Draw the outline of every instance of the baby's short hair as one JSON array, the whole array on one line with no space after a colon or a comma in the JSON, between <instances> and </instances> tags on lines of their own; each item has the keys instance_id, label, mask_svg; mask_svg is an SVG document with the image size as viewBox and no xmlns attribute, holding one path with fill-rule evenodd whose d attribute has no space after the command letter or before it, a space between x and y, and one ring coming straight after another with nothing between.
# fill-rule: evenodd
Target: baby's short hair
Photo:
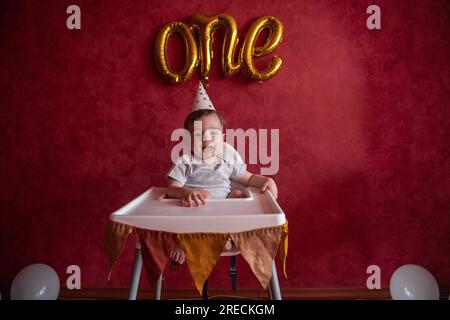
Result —
<instances>
[{"instance_id":1,"label":"baby's short hair","mask_svg":"<svg viewBox=\"0 0 450 320\"><path fill-rule=\"evenodd\" d=\"M225 121L224 120L220 113L215 110L201 109L190 113L186 118L184 122L184 127L186 130L190 130L193 126L194 122L204 116L212 114L216 114L221 124L222 128L224 128Z\"/></svg>"}]
</instances>

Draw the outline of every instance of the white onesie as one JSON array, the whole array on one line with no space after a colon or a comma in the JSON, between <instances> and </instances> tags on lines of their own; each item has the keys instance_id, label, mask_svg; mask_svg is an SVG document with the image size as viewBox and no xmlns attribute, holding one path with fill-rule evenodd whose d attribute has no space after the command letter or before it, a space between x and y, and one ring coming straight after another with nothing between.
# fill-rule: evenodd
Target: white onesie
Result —
<instances>
[{"instance_id":1,"label":"white onesie","mask_svg":"<svg viewBox=\"0 0 450 320\"><path fill-rule=\"evenodd\" d=\"M221 156L217 164L210 165L195 161L193 155L185 155L177 160L167 174L167 177L171 177L185 186L207 190L211 194L212 198L226 198L230 192L231 188L230 184L230 180L237 181L244 175L247 167L235 149L225 142L225 151Z\"/></svg>"}]
</instances>

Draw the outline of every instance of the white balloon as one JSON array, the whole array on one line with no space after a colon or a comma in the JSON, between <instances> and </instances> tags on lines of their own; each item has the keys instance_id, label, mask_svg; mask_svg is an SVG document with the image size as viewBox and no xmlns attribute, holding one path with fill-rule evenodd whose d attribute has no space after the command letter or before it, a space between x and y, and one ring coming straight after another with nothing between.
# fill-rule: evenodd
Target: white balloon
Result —
<instances>
[{"instance_id":1,"label":"white balloon","mask_svg":"<svg viewBox=\"0 0 450 320\"><path fill-rule=\"evenodd\" d=\"M395 271L391 277L390 284L390 292L393 300L438 300L440 295L438 283L432 274L424 268L418 265L408 264L400 267Z\"/></svg>"},{"instance_id":2,"label":"white balloon","mask_svg":"<svg viewBox=\"0 0 450 320\"><path fill-rule=\"evenodd\" d=\"M12 283L10 295L12 300L55 300L58 298L60 287L60 282L57 274L54 269L47 265L38 263L39 264L32 264L22 269L15 277Z\"/></svg>"}]
</instances>

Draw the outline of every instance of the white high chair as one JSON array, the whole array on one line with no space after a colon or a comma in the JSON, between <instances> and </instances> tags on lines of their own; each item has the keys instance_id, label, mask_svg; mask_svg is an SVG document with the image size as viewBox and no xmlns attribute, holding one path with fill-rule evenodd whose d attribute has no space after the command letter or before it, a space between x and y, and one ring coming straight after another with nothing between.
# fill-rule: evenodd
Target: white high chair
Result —
<instances>
[{"instance_id":1,"label":"white high chair","mask_svg":"<svg viewBox=\"0 0 450 320\"><path fill-rule=\"evenodd\" d=\"M196 208L185 208L180 205L180 199L169 199L165 196L166 188L153 187L111 215L111 220L135 226L144 229L157 230L178 233L210 232L227 233L236 233L261 228L278 226L283 225L286 221L285 215L270 192L260 193L255 189L247 188L232 181L230 189L243 191L247 198L213 199L209 199L206 205ZM136 300L142 264L142 258L139 244L137 242L130 285L129 300ZM275 263L273 260L272 267L272 277L268 290L271 299L281 300L281 295ZM232 279L232 289L237 289L236 257L241 252L235 251L222 252L221 256L230 256L230 275ZM224 143L224 151L229 160L242 161L240 155L230 144ZM161 274L155 288L155 299L159 300L161 296L162 276ZM207 298L207 280L203 288L203 298Z\"/></svg>"},{"instance_id":2,"label":"white high chair","mask_svg":"<svg viewBox=\"0 0 450 320\"><path fill-rule=\"evenodd\" d=\"M110 219L114 221L145 229L179 233L213 232L218 233L234 233L257 229L283 225L286 221L285 215L269 191L262 193L253 188L245 188L239 185L233 184L233 188L242 190L247 198L217 199L209 199L206 205L194 208L188 208L182 207L179 199L169 199L165 196L167 188L153 187L111 215ZM136 299L142 266L142 258L139 244L137 244L134 259L133 269L131 277L129 295L130 300ZM268 290L271 299L282 300L275 262L272 262L272 277ZM231 256L230 274L232 278L232 288L236 288L236 277L235 260L240 251L222 252L221 256ZM161 296L162 276L161 274L155 286L155 299L159 300ZM207 298L207 281L203 288L203 298Z\"/></svg>"}]
</instances>

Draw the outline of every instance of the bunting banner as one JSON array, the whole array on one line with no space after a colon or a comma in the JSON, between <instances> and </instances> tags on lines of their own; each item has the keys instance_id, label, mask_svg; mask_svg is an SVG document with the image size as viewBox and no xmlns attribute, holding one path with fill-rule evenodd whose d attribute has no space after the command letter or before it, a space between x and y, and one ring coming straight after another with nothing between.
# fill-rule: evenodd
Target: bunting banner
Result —
<instances>
[{"instance_id":1,"label":"bunting banner","mask_svg":"<svg viewBox=\"0 0 450 320\"><path fill-rule=\"evenodd\" d=\"M286 224L282 225L281 235L281 239L279 252L279 256L281 260L282 263L283 273L286 279L287 279L286 265L286 260L288 252L288 223L286 220Z\"/></svg>"},{"instance_id":2,"label":"bunting banner","mask_svg":"<svg viewBox=\"0 0 450 320\"><path fill-rule=\"evenodd\" d=\"M266 289L272 276L272 263L278 250L282 264L283 272L287 279L286 260L288 249L288 224L273 227L256 229L237 233L174 233L156 230L143 229L113 221L108 221L104 239L105 253L109 260L110 270L108 276L108 281L111 276L112 270L123 250L130 233L135 235L140 244L144 267L151 286L153 287L163 271L178 240L186 256L187 265L191 274L197 290L201 295L203 286L213 270L223 250L227 240L232 239L237 248L262 286Z\"/></svg>"},{"instance_id":3,"label":"bunting banner","mask_svg":"<svg viewBox=\"0 0 450 320\"><path fill-rule=\"evenodd\" d=\"M243 257L247 262L258 280L264 289L267 289L269 282L272 277L272 263L276 255L281 239L281 226L277 227L263 228L237 233L232 233L231 237L233 241Z\"/></svg>"},{"instance_id":4,"label":"bunting banner","mask_svg":"<svg viewBox=\"0 0 450 320\"><path fill-rule=\"evenodd\" d=\"M177 235L181 246L185 254L188 267L193 278L196 287L201 295L203 286L203 285L213 270L224 248L225 244L228 239L229 235L225 233L182 233Z\"/></svg>"},{"instance_id":5,"label":"bunting banner","mask_svg":"<svg viewBox=\"0 0 450 320\"><path fill-rule=\"evenodd\" d=\"M145 268L150 285L153 287L156 282L163 271L166 265L171 253L175 246L177 234L168 232L149 230L136 228L136 234L141 246L141 251L144 267Z\"/></svg>"},{"instance_id":6,"label":"bunting banner","mask_svg":"<svg viewBox=\"0 0 450 320\"><path fill-rule=\"evenodd\" d=\"M108 258L109 263L109 267L108 280L109 281L111 276L112 270L123 250L129 234L133 232L133 226L128 225L109 220L106 229L104 239L104 244L105 252Z\"/></svg>"}]
</instances>

